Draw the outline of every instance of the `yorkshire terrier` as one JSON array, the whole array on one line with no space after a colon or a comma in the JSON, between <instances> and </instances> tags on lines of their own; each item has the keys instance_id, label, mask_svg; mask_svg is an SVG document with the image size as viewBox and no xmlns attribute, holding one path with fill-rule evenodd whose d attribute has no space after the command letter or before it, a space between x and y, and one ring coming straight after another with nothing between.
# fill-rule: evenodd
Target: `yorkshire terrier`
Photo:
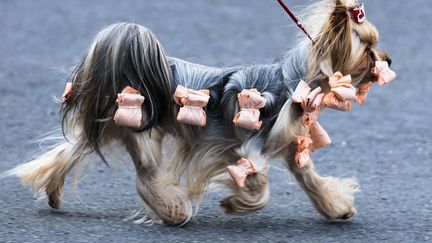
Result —
<instances>
[{"instance_id":1,"label":"yorkshire terrier","mask_svg":"<svg viewBox=\"0 0 432 243\"><path fill-rule=\"evenodd\" d=\"M285 55L272 64L222 68L207 67L167 56L159 42L150 30L137 24L121 23L109 26L97 34L85 55L72 73L63 96L61 111L64 140L53 149L33 160L8 171L6 175L18 176L25 184L31 185L34 191L46 193L49 205L56 209L60 207L64 180L68 173L93 152L108 164L103 151L114 142L121 145L133 161L136 171L136 188L145 203L166 225L181 225L187 223L196 213L203 195L213 186L226 187L233 193L221 201L221 205L228 214L246 214L262 209L270 200L268 173L270 159L282 159L308 196L316 210L328 220L347 219L355 214L354 195L359 186L356 180L322 177L315 172L310 153L330 143L328 135L316 120L323 108L350 111L351 102L363 103L371 84L377 82L383 85L395 78L395 73L388 68L391 62L387 54L377 48L378 30L365 17L363 6L351 0L323 0L307 8L301 28L312 38L301 41Z\"/></svg>"}]
</instances>

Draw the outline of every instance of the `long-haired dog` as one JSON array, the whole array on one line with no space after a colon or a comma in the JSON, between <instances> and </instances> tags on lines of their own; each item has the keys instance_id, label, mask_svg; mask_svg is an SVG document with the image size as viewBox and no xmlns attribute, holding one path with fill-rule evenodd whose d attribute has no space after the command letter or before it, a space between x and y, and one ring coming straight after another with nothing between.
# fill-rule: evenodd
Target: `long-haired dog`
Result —
<instances>
[{"instance_id":1,"label":"long-haired dog","mask_svg":"<svg viewBox=\"0 0 432 243\"><path fill-rule=\"evenodd\" d=\"M6 175L15 175L38 192L46 192L51 207L60 208L63 185L67 174L91 154L96 153L107 163L103 150L115 142L121 145L133 161L136 171L136 188L143 200L165 224L180 225L189 221L196 213L204 193L213 186L222 186L231 190L232 194L220 202L226 213L235 214L244 214L256 211L264 207L270 200L268 176L269 159L281 158L308 196L316 210L324 217L331 220L349 218L355 214L354 194L358 188L356 180L321 176L315 172L313 162L307 154L313 151L310 144L317 145L315 141L310 141L317 126L316 116L323 104L311 108L308 104L319 93L319 103L332 102L330 98L337 99L349 110L350 102L339 96L332 82L350 73L352 82L345 85L359 92L369 87L370 82L380 81L375 72L377 61L390 61L386 53L377 49L378 31L368 20L359 21L353 0L324 0L311 6L306 12L304 24L313 38L313 45L309 40L301 41L289 52L273 64L223 68L207 67L167 56L162 47L151 31L140 25L129 23L122 23L109 26L97 34L87 52L70 76L71 85L61 109L62 124L65 141L34 160L8 171ZM122 96L118 94L136 94L140 97L138 123L132 126L118 125L115 120L116 113L121 109ZM188 109L201 119L198 126L182 123L180 115ZM203 105L194 106L188 94L207 97ZM256 97L259 104L255 107L247 107L247 98ZM133 106L125 105L126 113L135 110ZM305 125L305 114L307 119L312 119L312 125ZM249 125L241 123L249 117ZM124 93L126 86L133 92Z\"/></svg>"}]
</instances>

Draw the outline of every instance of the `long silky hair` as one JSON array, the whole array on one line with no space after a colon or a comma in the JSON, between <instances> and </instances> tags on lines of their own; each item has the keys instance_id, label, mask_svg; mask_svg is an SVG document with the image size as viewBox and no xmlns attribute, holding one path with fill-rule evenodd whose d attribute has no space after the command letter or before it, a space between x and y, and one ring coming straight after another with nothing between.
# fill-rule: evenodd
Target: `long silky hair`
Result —
<instances>
[{"instance_id":1,"label":"long silky hair","mask_svg":"<svg viewBox=\"0 0 432 243\"><path fill-rule=\"evenodd\" d=\"M307 11L308 18L306 22L308 26L323 26L318 30L314 30L313 36L316 36L316 45L312 46L309 53L308 64L308 81L313 86L321 85L325 90L328 78L335 72L340 70L344 75L351 74L355 86L361 83L372 81L377 79L371 74L370 69L375 65L374 60L387 60L387 55L376 48L379 36L377 29L367 20L362 23L358 23L355 21L351 10L354 6L354 1L346 0L333 0L329 1L323 1L311 6L309 9L312 13ZM327 14L327 18L313 9L325 9L324 6L334 6L329 8L331 12Z\"/></svg>"},{"instance_id":2,"label":"long silky hair","mask_svg":"<svg viewBox=\"0 0 432 243\"><path fill-rule=\"evenodd\" d=\"M166 55L162 47L151 31L144 27L133 23L119 23L107 27L96 36L87 53L82 59L70 76L70 80L73 84L73 89L70 97L61 107L63 133L67 130L69 126L76 126L78 122L83 129L82 134L86 137L80 141L86 141L88 146L98 154L105 163L106 161L100 150L101 138L108 124L112 123L112 118L114 114L116 97L126 86L130 86L139 91L145 98L143 109L146 115L143 119L143 125L135 131L144 131L162 123L168 124L172 122L171 82L172 76ZM73 122L69 119L73 117Z\"/></svg>"}]
</instances>

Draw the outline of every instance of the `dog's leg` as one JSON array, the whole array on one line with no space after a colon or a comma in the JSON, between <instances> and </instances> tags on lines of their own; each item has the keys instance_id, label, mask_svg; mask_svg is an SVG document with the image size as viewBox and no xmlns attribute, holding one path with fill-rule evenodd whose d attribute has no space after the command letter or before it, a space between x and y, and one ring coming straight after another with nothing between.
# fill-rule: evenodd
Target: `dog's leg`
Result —
<instances>
[{"instance_id":1,"label":"dog's leg","mask_svg":"<svg viewBox=\"0 0 432 243\"><path fill-rule=\"evenodd\" d=\"M354 194L358 189L358 184L356 180L351 178L344 179L331 177L320 177L314 169L314 165L311 159L308 161L307 165L302 168L297 168L295 161L293 153L287 156L286 163L289 168L302 188L306 193L312 202L313 205L319 213L327 219L331 220L340 219L347 219L351 217L356 213L356 209L354 206ZM295 151L294 149L290 151Z\"/></svg>"},{"instance_id":2,"label":"dog's leg","mask_svg":"<svg viewBox=\"0 0 432 243\"><path fill-rule=\"evenodd\" d=\"M354 205L354 194L358 188L358 182L354 179L342 179L330 177L320 177L314 169L313 161L309 160L304 167L298 168L295 162L295 153L297 149L297 140L298 136L304 136L309 132L304 127L301 120L301 115L303 111L296 105L292 105L291 101L287 101L282 108L276 121L269 135L266 146L267 152L271 157L282 157L290 171L294 174L295 178L311 200L313 205L321 215L327 219L346 219L352 217L356 212Z\"/></svg>"},{"instance_id":3,"label":"dog's leg","mask_svg":"<svg viewBox=\"0 0 432 243\"><path fill-rule=\"evenodd\" d=\"M270 195L267 172L257 172L256 174L250 175L246 178L246 181L244 187L240 187L232 180L228 183L225 184L232 190L233 194L225 198L220 202L220 206L224 209L225 213L230 214L245 214L254 212L260 210L266 206L270 199Z\"/></svg>"},{"instance_id":4,"label":"dog's leg","mask_svg":"<svg viewBox=\"0 0 432 243\"><path fill-rule=\"evenodd\" d=\"M122 139L124 144L134 163L137 174L136 186L138 192L147 205L168 225L182 225L188 222L192 216L192 205L186 194L169 174L163 173L160 169L160 164L162 160L161 150L163 135L160 131L153 129L150 136L149 132L137 133L128 133Z\"/></svg>"},{"instance_id":5,"label":"dog's leg","mask_svg":"<svg viewBox=\"0 0 432 243\"><path fill-rule=\"evenodd\" d=\"M236 184L232 178L230 178L225 181L225 185L229 187L232 190L233 194L225 198L221 202L221 207L225 209L225 213L232 214L245 214L257 211L266 206L270 199L270 195L268 179L268 172L269 164L267 158L266 158L260 154L260 150L254 144L253 140L246 141L237 152L235 159L245 158L251 161L255 164L258 173L252 174L247 176L244 187L241 187Z\"/></svg>"},{"instance_id":6,"label":"dog's leg","mask_svg":"<svg viewBox=\"0 0 432 243\"><path fill-rule=\"evenodd\" d=\"M58 209L60 206L63 186L65 178L69 171L81 161L82 161L87 154L86 151L86 147L74 143L64 142L53 149L43 154L37 158L31 161L18 166L10 171L6 172L6 175L16 176L19 177L24 184L31 185L33 190L37 192L45 191L48 197L50 207Z\"/></svg>"}]
</instances>

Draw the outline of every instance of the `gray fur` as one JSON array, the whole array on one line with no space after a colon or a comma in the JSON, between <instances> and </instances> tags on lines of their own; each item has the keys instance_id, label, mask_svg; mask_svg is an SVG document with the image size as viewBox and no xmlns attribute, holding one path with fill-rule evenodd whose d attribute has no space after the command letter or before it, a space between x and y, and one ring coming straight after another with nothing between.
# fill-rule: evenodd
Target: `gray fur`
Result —
<instances>
[{"instance_id":1,"label":"gray fur","mask_svg":"<svg viewBox=\"0 0 432 243\"><path fill-rule=\"evenodd\" d=\"M303 126L300 118L303 112L298 105L291 102L290 97L301 78L319 85L324 84L335 69L352 70L353 79L363 79L370 70L369 64L374 60L362 58L367 55L352 54L351 42L357 42L357 52L375 46L378 34L373 26L366 21L361 27L350 22L349 9L352 5L342 0L324 0L311 7L310 18L304 22L313 25L312 35L317 36L318 47L301 42L281 59L272 64L219 68L209 67L166 56L160 44L151 32L143 26L125 23L110 26L97 35L87 54L72 75L74 86L72 97L62 106L65 134L73 134L73 140L66 142L39 158L10 171L9 175L15 175L32 186L35 191L46 191L53 207L59 207L65 175L84 158L75 154L94 152L101 154L99 147L106 146L113 140L119 141L134 163L137 173L137 190L145 203L167 224L182 225L191 219L196 213L203 195L211 188L221 186L229 189L233 193L220 202L226 213L241 214L253 212L264 207L270 200L268 177L269 157L281 158L309 197L317 211L327 219L350 218L356 211L353 205L357 184L355 180L345 180L319 176L314 170L313 162L309 159L303 168L297 168L294 159L298 143L297 139L308 134L308 129ZM206 108L207 123L206 127L196 127L179 123L174 119L179 109L171 97L178 84L195 90L209 89L211 98ZM147 119L139 130L116 126L112 121L117 94L128 84L138 90L146 99L142 108ZM257 132L235 127L232 121L234 116L239 111L237 96L242 90L256 88L268 100L259 118L263 121L261 130ZM256 164L256 173L246 176L245 187L239 187L228 174L226 166L234 163L243 157ZM356 26L359 38L352 38L351 28ZM339 20L343 20L345 28L335 28ZM342 40L333 37L342 35L346 37ZM340 62L339 66L333 67L333 61ZM321 48L325 49L324 55L320 55ZM364 67L359 67L358 63L365 63ZM339 60L340 56L350 60Z\"/></svg>"}]
</instances>

